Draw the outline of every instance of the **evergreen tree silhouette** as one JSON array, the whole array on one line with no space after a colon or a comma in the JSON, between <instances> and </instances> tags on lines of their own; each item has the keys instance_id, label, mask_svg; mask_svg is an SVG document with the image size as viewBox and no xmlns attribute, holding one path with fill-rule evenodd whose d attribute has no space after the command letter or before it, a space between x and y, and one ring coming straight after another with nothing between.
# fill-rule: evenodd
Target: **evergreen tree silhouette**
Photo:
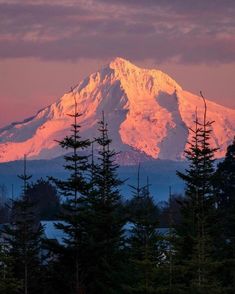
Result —
<instances>
[{"instance_id":1,"label":"evergreen tree silhouette","mask_svg":"<svg viewBox=\"0 0 235 294\"><path fill-rule=\"evenodd\" d=\"M123 216L120 212L121 204L120 186L123 182L118 177L117 171L118 166L115 162L117 153L111 149L111 140L108 135L108 127L103 114L102 119L98 124L98 130L100 135L95 139L94 143L98 149L98 155L95 163L94 154L92 150L91 179L92 189L87 201L89 204L89 212L87 216L89 220L88 234L89 238L88 243L89 253L87 258L88 262L88 293L120 293L120 286L123 275L120 268L122 264L121 262L122 258L121 249L123 245L123 230L124 220Z\"/></svg>"},{"instance_id":2,"label":"evergreen tree silhouette","mask_svg":"<svg viewBox=\"0 0 235 294\"><path fill-rule=\"evenodd\" d=\"M210 141L213 121L207 121L207 108L205 100L201 93L205 108L203 122L199 122L197 111L195 117L195 128L190 130L192 134L192 138L186 151L186 157L189 163L189 167L184 173L177 172L178 176L186 183L185 199L182 203L182 223L177 229L177 243L178 241L177 255L180 267L178 268L184 276L181 281L183 286L182 289L196 293L217 293L218 289L215 279L213 277L213 255L212 251L213 245L212 233L211 229L214 221L215 207L215 200L213 190L212 180L214 175L214 154L217 149L210 146Z\"/></svg>"},{"instance_id":3,"label":"evergreen tree silhouette","mask_svg":"<svg viewBox=\"0 0 235 294\"><path fill-rule=\"evenodd\" d=\"M128 239L128 243L130 247L130 260L132 276L132 284L128 287L126 287L128 293L159 293L160 289L160 281L159 276L161 264L163 261L163 241L162 243L163 236L161 236L158 230L159 226L159 211L150 194L148 179L146 186L140 186L140 181L139 176L140 166L138 167L137 186L131 186L133 193L133 197L129 203L129 208L131 212L130 221L130 235Z\"/></svg>"},{"instance_id":4,"label":"evergreen tree silhouette","mask_svg":"<svg viewBox=\"0 0 235 294\"><path fill-rule=\"evenodd\" d=\"M13 266L12 257L10 256L7 244L0 244L0 293L5 294L16 294L20 292L18 291L22 291L22 281L15 278L13 270Z\"/></svg>"},{"instance_id":5,"label":"evergreen tree silhouette","mask_svg":"<svg viewBox=\"0 0 235 294\"><path fill-rule=\"evenodd\" d=\"M215 174L214 185L216 195L217 199L217 219L218 217L217 226L217 236L216 243L217 255L222 262L223 266L218 275L218 279L222 280L224 285L229 293L233 293L235 286L235 137L232 144L228 146L227 150L226 155L223 161L218 164L217 169Z\"/></svg>"},{"instance_id":6,"label":"evergreen tree silhouette","mask_svg":"<svg viewBox=\"0 0 235 294\"><path fill-rule=\"evenodd\" d=\"M64 156L65 160L64 168L70 173L66 180L53 179L58 189L62 199L62 211L61 220L64 221L57 224L57 228L63 231L65 236L64 241L64 245L61 249L61 255L60 257L64 262L66 274L66 280L61 277L61 278L65 283L65 291L68 293L85 293L85 278L86 274L83 266L84 244L86 237L86 231L85 227L86 219L84 212L86 209L86 200L89 193L90 185L88 179L88 171L89 167L88 156L84 153L90 144L90 140L83 140L80 135L80 130L81 126L78 123L78 118L82 115L78 113L77 108L76 94L72 88L71 92L74 98L74 114L67 114L74 119L71 130L71 134L67 136L61 141L59 141L59 145L69 153Z\"/></svg>"},{"instance_id":7,"label":"evergreen tree silhouette","mask_svg":"<svg viewBox=\"0 0 235 294\"><path fill-rule=\"evenodd\" d=\"M6 240L9 246L9 255L12 260L12 265L14 273L14 277L23 281L23 294L34 293L40 293L40 250L42 233L42 229L34 213L34 203L31 202L27 192L28 182L31 177L32 176L27 174L26 167L26 156L24 156L24 169L23 174L18 176L23 181L22 194L20 198L13 201L12 208L12 213L10 225L5 227L4 232L7 235Z\"/></svg>"}]
</instances>

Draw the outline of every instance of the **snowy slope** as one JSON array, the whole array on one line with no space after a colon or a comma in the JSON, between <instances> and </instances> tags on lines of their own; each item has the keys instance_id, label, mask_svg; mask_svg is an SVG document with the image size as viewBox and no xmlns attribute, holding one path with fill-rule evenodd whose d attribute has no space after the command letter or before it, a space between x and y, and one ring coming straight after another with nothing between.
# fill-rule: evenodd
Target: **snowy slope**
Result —
<instances>
[{"instance_id":1,"label":"snowy slope","mask_svg":"<svg viewBox=\"0 0 235 294\"><path fill-rule=\"evenodd\" d=\"M158 70L142 69L121 58L116 59L96 73L92 74L77 85L73 91L76 96L79 111L82 115L80 121L82 128L82 135L86 138L96 137L97 122L100 118L103 109L109 125L110 133L113 140L114 147L123 152L125 163L141 160L147 160L154 158L178 160L183 158L183 151L189 137L188 128L193 126L196 107L200 118L203 114L203 104L201 98L184 90L172 79L166 74ZM35 116L20 123L15 123L0 130L0 163L20 159L24 154L33 159L52 158L62 154L62 150L58 146L56 140L60 140L69 132L72 121L68 114L74 111L74 97L72 92L66 94L56 102L48 107L38 112ZM227 147L235 134L235 110L229 109L207 100L208 112L208 120L214 120L212 142L213 146L220 147L217 157L223 157Z\"/></svg>"}]
</instances>

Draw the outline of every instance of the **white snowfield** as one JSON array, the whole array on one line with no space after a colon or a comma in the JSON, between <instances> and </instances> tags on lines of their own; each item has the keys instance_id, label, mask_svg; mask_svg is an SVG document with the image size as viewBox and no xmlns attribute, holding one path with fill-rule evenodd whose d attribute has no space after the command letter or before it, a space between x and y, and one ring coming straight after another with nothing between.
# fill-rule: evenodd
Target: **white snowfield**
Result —
<instances>
[{"instance_id":1,"label":"white snowfield","mask_svg":"<svg viewBox=\"0 0 235 294\"><path fill-rule=\"evenodd\" d=\"M179 160L184 159L184 150L190 135L188 129L194 127L195 113L196 109L201 120L204 112L204 105L201 98L184 90L171 78L166 74L156 69L142 69L121 58L116 59L96 73L92 74L77 85L72 92L67 93L56 102L40 111L33 117L22 122L12 124L0 130L0 162L14 161L22 158L24 154L33 159L48 159L62 155L64 151L59 147L57 141L68 135L73 121L69 115L74 112L74 94L78 105L78 112L82 114L79 119L81 126L81 133L83 138L92 138L97 136L97 123L100 119L103 110L109 126L110 136L113 140L113 146L131 160L131 154L138 153L149 158ZM215 154L217 158L224 156L228 145L232 140L235 134L235 110L224 107L207 100L208 113L207 119L213 122L212 145L221 149Z\"/></svg>"}]
</instances>

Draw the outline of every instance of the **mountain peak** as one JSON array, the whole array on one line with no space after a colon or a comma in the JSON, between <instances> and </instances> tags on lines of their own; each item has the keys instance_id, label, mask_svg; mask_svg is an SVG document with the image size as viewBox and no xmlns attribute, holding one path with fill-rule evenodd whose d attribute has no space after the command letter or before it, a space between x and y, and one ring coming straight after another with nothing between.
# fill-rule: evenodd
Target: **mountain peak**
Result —
<instances>
[{"instance_id":1,"label":"mountain peak","mask_svg":"<svg viewBox=\"0 0 235 294\"><path fill-rule=\"evenodd\" d=\"M199 119L203 119L204 107L201 98L183 90L175 80L160 70L140 68L124 58L117 57L99 71L90 75L77 85L75 93L68 92L56 102L46 108L30 119L17 124L12 125L0 130L0 162L9 161L19 159L26 153L30 159L51 158L61 155L62 151L56 142L64 138L70 130L71 118L66 114L74 112L74 93L76 95L79 112L83 114L79 119L82 126L81 135L85 138L94 138L97 134L97 124L103 111L105 112L114 148L131 158L139 158L136 154L153 158L178 160L184 158L183 152L191 138L188 129L193 127L195 116L195 111L197 107ZM223 157L227 147L231 142L235 132L235 111L208 101L208 121L214 121L212 137L212 146L221 148L217 153L217 157Z\"/></svg>"},{"instance_id":2,"label":"mountain peak","mask_svg":"<svg viewBox=\"0 0 235 294\"><path fill-rule=\"evenodd\" d=\"M118 56L114 58L111 62L111 63L120 64L124 64L128 63L132 64L130 61L122 57L121 57Z\"/></svg>"},{"instance_id":3,"label":"mountain peak","mask_svg":"<svg viewBox=\"0 0 235 294\"><path fill-rule=\"evenodd\" d=\"M137 66L131 62L121 57L117 57L111 61L109 65L109 68L113 70L117 74L119 78L125 78L129 76L135 77L137 83L141 80L149 81L151 80L155 80L157 85L161 90L161 88L166 86L167 88L169 87L175 90L182 90L181 86L173 79L168 75L160 70L156 69L142 68Z\"/></svg>"},{"instance_id":4,"label":"mountain peak","mask_svg":"<svg viewBox=\"0 0 235 294\"><path fill-rule=\"evenodd\" d=\"M110 68L115 70L116 69L128 69L133 68L137 69L138 67L136 66L128 60L121 57L117 57L113 59L109 64L109 66Z\"/></svg>"}]
</instances>

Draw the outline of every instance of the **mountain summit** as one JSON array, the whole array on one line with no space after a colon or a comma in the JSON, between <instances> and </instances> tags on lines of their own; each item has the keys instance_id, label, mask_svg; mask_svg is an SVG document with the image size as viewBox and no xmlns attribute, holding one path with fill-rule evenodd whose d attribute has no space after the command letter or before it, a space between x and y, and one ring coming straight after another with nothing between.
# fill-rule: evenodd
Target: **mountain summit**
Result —
<instances>
[{"instance_id":1,"label":"mountain summit","mask_svg":"<svg viewBox=\"0 0 235 294\"><path fill-rule=\"evenodd\" d=\"M115 148L122 152L120 158L124 158L125 164L141 158L150 159L164 159L179 160L184 157L184 150L190 135L187 129L193 126L196 108L200 119L203 115L203 103L201 97L192 94L182 89L179 84L166 74L159 70L151 69L141 69L123 58L117 58L109 64L86 78L73 88L73 92L68 92L56 102L40 111L33 117L18 123L14 123L0 130L0 162L11 161L21 159L24 154L33 159L52 158L61 155L62 150L56 141L61 139L69 133L72 120L67 114L74 112L74 94L76 98L79 112L83 115L80 117L81 131L83 138L92 138L96 136L97 123L100 119L103 110L109 126L110 134ZM231 141L235 133L235 110L224 107L207 100L208 114L208 120L216 121L213 125L212 145L220 148L216 157L223 157L227 146Z\"/></svg>"}]
</instances>

